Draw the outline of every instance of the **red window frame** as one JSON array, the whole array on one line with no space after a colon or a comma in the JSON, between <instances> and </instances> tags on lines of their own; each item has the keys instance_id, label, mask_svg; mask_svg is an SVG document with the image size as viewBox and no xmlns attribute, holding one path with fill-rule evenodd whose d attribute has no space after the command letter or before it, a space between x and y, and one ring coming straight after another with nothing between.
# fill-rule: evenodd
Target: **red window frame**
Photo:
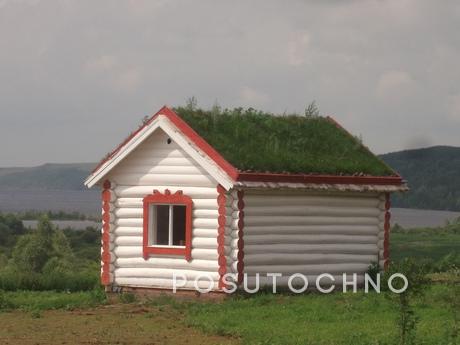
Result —
<instances>
[{"instance_id":1,"label":"red window frame","mask_svg":"<svg viewBox=\"0 0 460 345\"><path fill-rule=\"evenodd\" d=\"M191 261L191 251L192 229L192 199L188 196L184 195L181 190L177 191L173 194L166 188L164 195L157 190L154 190L153 193L143 198L143 258L147 260L150 255L154 254L173 255L184 256L187 261ZM185 248L172 248L161 246L149 245L149 229L150 207L152 205L158 204L179 205L186 206L185 225Z\"/></svg>"}]
</instances>

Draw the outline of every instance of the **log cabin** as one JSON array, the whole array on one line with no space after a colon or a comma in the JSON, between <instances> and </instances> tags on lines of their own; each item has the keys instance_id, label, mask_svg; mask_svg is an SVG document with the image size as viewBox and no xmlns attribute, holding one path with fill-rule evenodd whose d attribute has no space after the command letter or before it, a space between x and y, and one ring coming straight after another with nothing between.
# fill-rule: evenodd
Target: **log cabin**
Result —
<instances>
[{"instance_id":1,"label":"log cabin","mask_svg":"<svg viewBox=\"0 0 460 345\"><path fill-rule=\"evenodd\" d=\"M131 288L173 289L173 276L186 277L180 289L191 290L209 285L211 291L222 291L227 285L229 275L240 288L244 280L250 286L255 286L257 276L262 286L272 284L272 279L266 273L282 273L276 283L285 286L291 274L300 273L311 279L328 272L340 285L344 273L357 273L360 283L372 262L384 269L389 259L390 193L408 190L405 180L373 154L357 139L330 117L310 117L295 115L276 116L251 109L209 110L182 108L171 109L165 106L150 118L146 118L141 126L100 162L85 182L86 187L100 186L102 193L101 281L108 291ZM209 278L200 280L205 275Z\"/></svg>"}]
</instances>

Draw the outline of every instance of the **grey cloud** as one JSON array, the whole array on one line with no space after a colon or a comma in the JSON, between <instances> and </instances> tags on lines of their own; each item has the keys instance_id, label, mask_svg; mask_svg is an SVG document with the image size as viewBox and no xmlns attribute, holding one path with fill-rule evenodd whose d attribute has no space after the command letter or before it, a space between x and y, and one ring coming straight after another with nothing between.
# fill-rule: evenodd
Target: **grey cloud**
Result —
<instances>
[{"instance_id":1,"label":"grey cloud","mask_svg":"<svg viewBox=\"0 0 460 345\"><path fill-rule=\"evenodd\" d=\"M303 110L306 104L315 99L323 113L331 114L353 133L362 135L369 147L378 153L403 149L421 142L418 138L428 138L431 144L460 145L457 134L460 123L460 70L457 66L460 58L460 5L455 1L442 2L406 0L382 1L255 1L251 2L181 1L24 1L0 0L0 146L0 166L30 165L48 162L94 161L101 157L136 127L144 115L154 112L163 104L178 105L194 94L202 106L211 106L216 100L224 107L252 105L276 112Z\"/></svg>"}]
</instances>

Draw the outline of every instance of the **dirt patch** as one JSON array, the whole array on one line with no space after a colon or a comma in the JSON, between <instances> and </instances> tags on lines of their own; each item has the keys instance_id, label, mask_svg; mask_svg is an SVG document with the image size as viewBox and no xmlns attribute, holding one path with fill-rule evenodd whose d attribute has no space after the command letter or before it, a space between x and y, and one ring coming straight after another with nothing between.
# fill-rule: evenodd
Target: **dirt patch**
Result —
<instances>
[{"instance_id":1,"label":"dirt patch","mask_svg":"<svg viewBox=\"0 0 460 345\"><path fill-rule=\"evenodd\" d=\"M89 310L63 311L44 311L39 313L18 311L0 313L0 343L5 345L28 344L46 345L63 344L87 344L96 345L103 344L138 345L156 344L160 345L175 344L239 344L238 340L204 334L195 329L188 327L181 322L179 313L152 307L141 307L134 305L112 305Z\"/></svg>"}]
</instances>

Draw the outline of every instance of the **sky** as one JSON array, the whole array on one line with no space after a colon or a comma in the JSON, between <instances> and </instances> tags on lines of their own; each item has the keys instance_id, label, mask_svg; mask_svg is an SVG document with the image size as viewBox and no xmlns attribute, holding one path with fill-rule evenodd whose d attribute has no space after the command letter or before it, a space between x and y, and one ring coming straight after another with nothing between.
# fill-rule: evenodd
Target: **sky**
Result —
<instances>
[{"instance_id":1,"label":"sky","mask_svg":"<svg viewBox=\"0 0 460 345\"><path fill-rule=\"evenodd\" d=\"M45 163L93 162L103 157L140 124L144 116L153 114L163 105L182 105L192 96L196 97L199 106L207 108L216 103L223 107L252 107L277 113L302 111L314 99L322 114L332 116L352 133L361 136L367 146L377 154L434 145L460 146L460 1L400 0L223 1L159 0L106 1L68 0L0 0L0 166L33 166Z\"/></svg>"}]
</instances>

